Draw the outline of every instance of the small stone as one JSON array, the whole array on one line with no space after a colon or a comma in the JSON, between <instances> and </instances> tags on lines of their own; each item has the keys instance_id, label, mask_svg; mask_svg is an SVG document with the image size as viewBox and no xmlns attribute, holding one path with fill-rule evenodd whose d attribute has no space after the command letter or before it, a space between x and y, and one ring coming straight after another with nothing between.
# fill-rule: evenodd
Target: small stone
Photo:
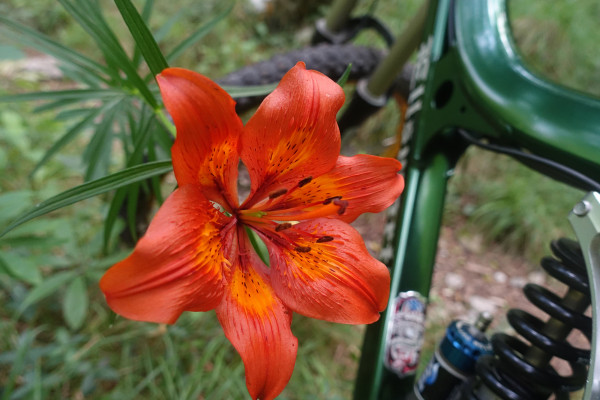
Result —
<instances>
[{"instance_id":1,"label":"small stone","mask_svg":"<svg viewBox=\"0 0 600 400\"><path fill-rule=\"evenodd\" d=\"M501 271L497 271L493 273L493 277L494 281L501 284L505 284L508 280L508 275L505 273Z\"/></svg>"},{"instance_id":2,"label":"small stone","mask_svg":"<svg viewBox=\"0 0 600 400\"><path fill-rule=\"evenodd\" d=\"M444 278L446 286L450 288L455 290L463 288L465 284L465 280L464 277L459 274L451 272L448 272L445 276L445 278Z\"/></svg>"},{"instance_id":3,"label":"small stone","mask_svg":"<svg viewBox=\"0 0 600 400\"><path fill-rule=\"evenodd\" d=\"M542 271L534 271L529 274L528 277L529 282L540 285L544 285L546 282L546 277L547 275Z\"/></svg>"},{"instance_id":4,"label":"small stone","mask_svg":"<svg viewBox=\"0 0 600 400\"><path fill-rule=\"evenodd\" d=\"M509 282L510 286L518 288L523 288L528 282L526 278L521 276L514 276L516 277L511 277Z\"/></svg>"},{"instance_id":5,"label":"small stone","mask_svg":"<svg viewBox=\"0 0 600 400\"><path fill-rule=\"evenodd\" d=\"M494 314L498 308L498 304L494 299L486 298L480 296L474 295L469 298L469 304L471 308L479 312L488 312Z\"/></svg>"},{"instance_id":6,"label":"small stone","mask_svg":"<svg viewBox=\"0 0 600 400\"><path fill-rule=\"evenodd\" d=\"M482 235L475 235L471 236L467 235L463 235L459 237L459 242L470 252L477 254L481 254L484 249L484 241Z\"/></svg>"},{"instance_id":7,"label":"small stone","mask_svg":"<svg viewBox=\"0 0 600 400\"><path fill-rule=\"evenodd\" d=\"M445 298L450 298L454 296L455 292L453 289L446 287L445 287L441 289L441 295Z\"/></svg>"}]
</instances>

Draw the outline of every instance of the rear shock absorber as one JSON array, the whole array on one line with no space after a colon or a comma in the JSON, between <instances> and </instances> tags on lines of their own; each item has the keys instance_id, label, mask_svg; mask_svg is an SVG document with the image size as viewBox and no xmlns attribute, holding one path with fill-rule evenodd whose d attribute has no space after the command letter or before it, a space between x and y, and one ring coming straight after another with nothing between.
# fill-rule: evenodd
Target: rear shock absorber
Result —
<instances>
[{"instance_id":1,"label":"rear shock absorber","mask_svg":"<svg viewBox=\"0 0 600 400\"><path fill-rule=\"evenodd\" d=\"M584 314L590 304L590 292L584 260L578 243L572 240L562 238L551 243L551 248L555 257L544 257L540 263L547 273L568 286L567 292L561 297L538 285L528 283L523 289L528 300L549 315L549 319L545 322L522 310L514 309L508 311L507 318L509 323L527 342L515 337L502 333L495 334L492 338L493 355L480 356L476 368L476 378L465 387L461 397L470 400L505 399L509 400L522 399L548 399L553 393L556 399L568 399L569 392L581 389L585 384L591 351L572 346L566 339L573 329L579 330L591 343L592 327L592 319ZM570 375L560 375L549 361L554 357L565 360L571 368Z\"/></svg>"}]
</instances>

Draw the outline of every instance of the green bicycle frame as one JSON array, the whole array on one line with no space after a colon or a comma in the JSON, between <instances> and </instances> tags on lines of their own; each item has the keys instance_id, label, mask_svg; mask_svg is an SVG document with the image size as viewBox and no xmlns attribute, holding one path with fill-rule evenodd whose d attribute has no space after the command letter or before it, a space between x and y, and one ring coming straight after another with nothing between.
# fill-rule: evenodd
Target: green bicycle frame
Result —
<instances>
[{"instance_id":1,"label":"green bicycle frame","mask_svg":"<svg viewBox=\"0 0 600 400\"><path fill-rule=\"evenodd\" d=\"M427 299L431 283L445 197L446 185L456 163L469 144L457 134L459 129L467 130L479 138L483 138L551 160L596 180L600 180L600 100L549 82L533 74L524 64L517 51L511 36L505 0L431 0L418 14L414 26L407 28L391 50L388 57L370 79L367 85L375 98L387 90L383 83L392 81L414 48L414 32L423 32L413 73L406 121L403 132L403 148L399 157L405 164L406 187L396 219L396 227L390 244L392 257L387 262L392 274L392 288L388 307L378 322L367 327L354 395L354 400L388 400L402 398L412 390L416 359L407 374L390 367L390 338L396 334L398 305L404 298ZM346 14L328 20L338 22L346 18L352 7L339 6L344 0L337 0L337 10ZM411 334L422 335L418 321L414 318ZM419 337L406 337L401 339L419 341Z\"/></svg>"}]
</instances>

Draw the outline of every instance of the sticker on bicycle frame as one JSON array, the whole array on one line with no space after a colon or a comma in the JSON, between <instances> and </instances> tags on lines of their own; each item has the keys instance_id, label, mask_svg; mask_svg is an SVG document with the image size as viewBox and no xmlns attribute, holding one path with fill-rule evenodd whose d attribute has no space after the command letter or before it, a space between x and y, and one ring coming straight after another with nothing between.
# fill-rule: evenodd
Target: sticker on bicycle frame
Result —
<instances>
[{"instance_id":1,"label":"sticker on bicycle frame","mask_svg":"<svg viewBox=\"0 0 600 400\"><path fill-rule=\"evenodd\" d=\"M384 359L385 366L400 377L402 377L415 374L418 365L421 349L424 339L424 330L426 306L424 297L418 293L413 291L400 293L395 300L393 307L393 314L388 323L386 335L386 349Z\"/></svg>"},{"instance_id":2,"label":"sticker on bicycle frame","mask_svg":"<svg viewBox=\"0 0 600 400\"><path fill-rule=\"evenodd\" d=\"M431 56L433 48L433 37L429 35L428 39L421 43L417 53L417 59L414 65L409 87L410 93L407 102L407 108L405 116L405 121L401 135L401 144L399 153L397 154L397 158L404 166L407 163L410 150L410 142L413 136L415 129L415 120L414 116L422 109L423 105L422 98L425 93L425 82L429 73L431 62Z\"/></svg>"}]
</instances>

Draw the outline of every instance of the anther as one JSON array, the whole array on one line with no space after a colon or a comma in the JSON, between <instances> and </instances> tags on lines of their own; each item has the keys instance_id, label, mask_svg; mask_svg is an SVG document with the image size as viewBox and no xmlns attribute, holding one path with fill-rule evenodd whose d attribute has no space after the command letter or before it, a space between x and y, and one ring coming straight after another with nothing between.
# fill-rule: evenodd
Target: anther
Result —
<instances>
[{"instance_id":1,"label":"anther","mask_svg":"<svg viewBox=\"0 0 600 400\"><path fill-rule=\"evenodd\" d=\"M269 193L269 198L272 199L276 198L285 194L286 192L287 194L287 189L283 188L283 189L278 190L270 194Z\"/></svg>"},{"instance_id":2,"label":"anther","mask_svg":"<svg viewBox=\"0 0 600 400\"><path fill-rule=\"evenodd\" d=\"M295 248L295 251L299 252L306 253L311 251L311 247L307 246L299 246Z\"/></svg>"},{"instance_id":3,"label":"anther","mask_svg":"<svg viewBox=\"0 0 600 400\"><path fill-rule=\"evenodd\" d=\"M324 236L317 239L316 243L322 243L332 241L334 238L331 236Z\"/></svg>"},{"instance_id":4,"label":"anther","mask_svg":"<svg viewBox=\"0 0 600 400\"><path fill-rule=\"evenodd\" d=\"M275 227L275 231L278 232L288 229L292 227L292 225L293 224L285 222L287 223L283 223L279 224Z\"/></svg>"},{"instance_id":5,"label":"anther","mask_svg":"<svg viewBox=\"0 0 600 400\"><path fill-rule=\"evenodd\" d=\"M343 197L341 196L336 196L328 198L322 202L324 203L322 204L326 205L330 204L330 203L335 200L339 200Z\"/></svg>"},{"instance_id":6,"label":"anther","mask_svg":"<svg viewBox=\"0 0 600 400\"><path fill-rule=\"evenodd\" d=\"M306 185L312 181L312 176L310 176L308 177L303 179L298 183L298 187L302 187Z\"/></svg>"},{"instance_id":7,"label":"anther","mask_svg":"<svg viewBox=\"0 0 600 400\"><path fill-rule=\"evenodd\" d=\"M348 205L348 201L344 200L337 199L333 200L333 204L337 205L339 207L338 212L337 210L338 215L343 215Z\"/></svg>"}]
</instances>

